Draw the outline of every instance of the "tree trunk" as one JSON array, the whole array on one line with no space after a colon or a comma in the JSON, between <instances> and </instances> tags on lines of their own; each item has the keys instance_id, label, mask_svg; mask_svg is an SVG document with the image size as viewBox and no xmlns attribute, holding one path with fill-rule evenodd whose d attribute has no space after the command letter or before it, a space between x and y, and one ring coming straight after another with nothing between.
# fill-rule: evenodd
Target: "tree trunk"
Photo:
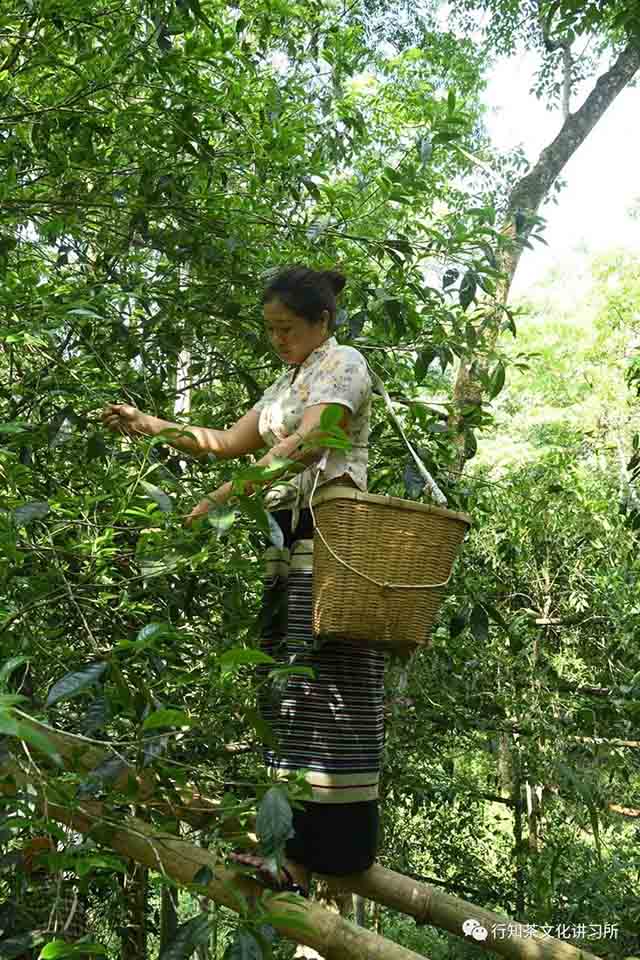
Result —
<instances>
[{"instance_id":1,"label":"tree trunk","mask_svg":"<svg viewBox=\"0 0 640 960\"><path fill-rule=\"evenodd\" d=\"M145 960L147 953L146 949L147 933L147 901L148 869L132 860L122 880L125 906L124 922L121 935L121 960Z\"/></svg>"},{"instance_id":2,"label":"tree trunk","mask_svg":"<svg viewBox=\"0 0 640 960\"><path fill-rule=\"evenodd\" d=\"M523 814L522 787L519 768L514 777L512 791L514 815L514 852L516 885L515 894L515 914L519 920L524 921L526 909L526 884L525 851L523 828Z\"/></svg>"},{"instance_id":3,"label":"tree trunk","mask_svg":"<svg viewBox=\"0 0 640 960\"><path fill-rule=\"evenodd\" d=\"M209 960L210 956L210 943L200 944L196 949L196 954L197 960ZM200 900L200 907L201 913L209 914L210 910L210 902L208 898L202 897ZM214 953L214 960L216 959Z\"/></svg>"},{"instance_id":4,"label":"tree trunk","mask_svg":"<svg viewBox=\"0 0 640 960\"><path fill-rule=\"evenodd\" d=\"M178 925L178 912L179 892L174 888L163 885L161 896L160 927L160 954L172 942L175 937Z\"/></svg>"},{"instance_id":5,"label":"tree trunk","mask_svg":"<svg viewBox=\"0 0 640 960\"><path fill-rule=\"evenodd\" d=\"M541 153L534 167L512 189L502 230L503 235L511 242L498 255L498 265L504 276L497 285L495 297L497 304L493 322L488 332L489 346L497 341L502 326L503 308L507 304L511 287L524 247L535 227L534 219L553 184L571 158L613 102L640 69L640 43L635 39L629 41L611 68L598 78L592 90L581 107L574 113L568 113L557 136ZM458 451L458 469L462 471L465 461L462 408L480 403L483 395L483 387L477 373L472 371L470 361L461 361L454 388L455 415L451 419L451 426L456 430Z\"/></svg>"}]
</instances>

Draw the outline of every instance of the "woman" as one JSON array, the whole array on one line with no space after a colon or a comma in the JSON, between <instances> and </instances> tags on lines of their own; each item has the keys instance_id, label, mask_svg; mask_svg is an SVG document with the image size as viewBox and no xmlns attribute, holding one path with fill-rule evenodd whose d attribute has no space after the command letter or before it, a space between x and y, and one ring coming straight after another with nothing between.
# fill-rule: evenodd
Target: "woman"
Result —
<instances>
[{"instance_id":1,"label":"woman","mask_svg":"<svg viewBox=\"0 0 640 960\"><path fill-rule=\"evenodd\" d=\"M334 335L337 297L346 279L334 271L321 272L294 266L273 277L262 296L267 332L276 352L290 367L246 414L226 431L188 426L193 438L176 434L171 444L198 457L211 452L221 458L232 458L270 447L258 465L267 465L278 457L301 461L305 468L289 483L271 489L265 499L283 533L285 548L268 550L261 647L284 664L295 655L297 665L313 667L315 678L290 675L279 698L263 694L260 708L276 734L277 748L265 751L269 769L283 775L304 768L313 795L302 811L294 810L294 836L287 842L284 875L280 886L307 893L312 872L340 875L363 871L374 862L377 847L379 770L383 743L383 681L385 654L333 640L317 651L312 651L311 607L313 524L308 504L313 485L348 484L366 490L371 383L364 357L352 347L338 345ZM180 425L151 417L128 405L108 405L102 416L109 429L151 435ZM353 443L350 450L299 449L306 437L312 442L324 410L333 403L343 407L341 425ZM186 519L188 524L231 496L231 483L226 483L202 500ZM260 858L243 858L258 867ZM278 605L286 617L272 615Z\"/></svg>"}]
</instances>

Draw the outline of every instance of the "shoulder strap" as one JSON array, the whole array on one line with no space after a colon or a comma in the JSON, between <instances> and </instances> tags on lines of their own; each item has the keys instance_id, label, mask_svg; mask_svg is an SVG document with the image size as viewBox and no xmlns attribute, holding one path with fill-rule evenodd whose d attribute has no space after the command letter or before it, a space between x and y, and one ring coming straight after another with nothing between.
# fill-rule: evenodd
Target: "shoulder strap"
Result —
<instances>
[{"instance_id":1,"label":"shoulder strap","mask_svg":"<svg viewBox=\"0 0 640 960\"><path fill-rule=\"evenodd\" d=\"M382 379L372 369L367 362L369 372L374 390L382 396L391 419L401 436L421 475L425 482L423 492L428 492L437 505L442 506L447 506L447 499L435 482L424 464L407 438L400 422L396 415Z\"/></svg>"}]
</instances>

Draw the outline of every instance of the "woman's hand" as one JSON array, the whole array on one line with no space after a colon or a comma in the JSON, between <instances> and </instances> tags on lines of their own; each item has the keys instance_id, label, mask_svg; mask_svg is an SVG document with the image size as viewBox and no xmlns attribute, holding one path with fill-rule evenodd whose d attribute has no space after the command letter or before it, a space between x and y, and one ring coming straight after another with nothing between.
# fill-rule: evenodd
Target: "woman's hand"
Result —
<instances>
[{"instance_id":1,"label":"woman's hand","mask_svg":"<svg viewBox=\"0 0 640 960\"><path fill-rule=\"evenodd\" d=\"M107 404L102 411L101 418L105 427L114 432L129 435L143 433L144 414L137 407L127 404Z\"/></svg>"},{"instance_id":2,"label":"woman's hand","mask_svg":"<svg viewBox=\"0 0 640 960\"><path fill-rule=\"evenodd\" d=\"M196 506L186 518L183 523L187 526L191 526L194 521L204 518L210 509L223 504L227 501L231 494L231 483L226 483L210 494L196 505Z\"/></svg>"}]
</instances>

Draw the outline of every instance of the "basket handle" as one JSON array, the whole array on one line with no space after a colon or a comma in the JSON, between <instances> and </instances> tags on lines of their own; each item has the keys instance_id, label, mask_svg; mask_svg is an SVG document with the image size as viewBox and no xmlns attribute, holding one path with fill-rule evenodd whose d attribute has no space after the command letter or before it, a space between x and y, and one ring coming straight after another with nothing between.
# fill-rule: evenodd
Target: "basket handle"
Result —
<instances>
[{"instance_id":1,"label":"basket handle","mask_svg":"<svg viewBox=\"0 0 640 960\"><path fill-rule=\"evenodd\" d=\"M317 524L313 508L313 498L315 494L319 477L320 477L320 470L317 470L312 491L309 500L309 507L315 532L334 559L342 565L363 579L383 590L392 589L423 590L440 588L449 584L453 571L453 566L449 575L445 581L439 583L427 584L416 584L381 582L358 570L346 561L337 555L324 537Z\"/></svg>"},{"instance_id":2,"label":"basket handle","mask_svg":"<svg viewBox=\"0 0 640 960\"><path fill-rule=\"evenodd\" d=\"M424 490L428 489L434 501L440 506L447 506L447 499L434 480L406 436L399 420L396 415L383 382L379 375L366 362L373 386L383 399L392 422L400 434L420 473L425 482Z\"/></svg>"}]
</instances>

